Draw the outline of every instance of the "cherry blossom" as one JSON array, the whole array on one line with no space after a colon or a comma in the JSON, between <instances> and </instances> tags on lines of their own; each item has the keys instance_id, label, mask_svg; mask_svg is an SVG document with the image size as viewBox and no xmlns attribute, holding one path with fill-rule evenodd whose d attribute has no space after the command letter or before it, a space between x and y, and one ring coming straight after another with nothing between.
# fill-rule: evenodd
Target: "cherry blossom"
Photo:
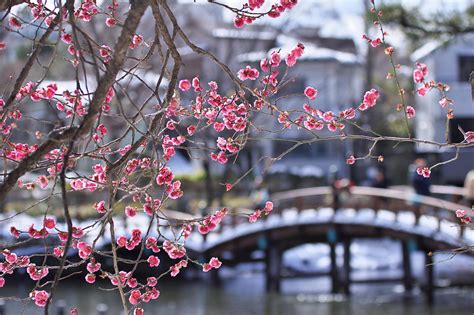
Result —
<instances>
[{"instance_id":1,"label":"cherry blossom","mask_svg":"<svg viewBox=\"0 0 474 315\"><path fill-rule=\"evenodd\" d=\"M421 167L417 168L417 174L426 178L429 178L431 174L431 170L427 167Z\"/></svg>"},{"instance_id":2,"label":"cherry blossom","mask_svg":"<svg viewBox=\"0 0 474 315\"><path fill-rule=\"evenodd\" d=\"M257 79L259 75L259 71L256 69L249 66L245 66L247 67L238 71L238 78L243 81L247 80L247 79L251 80L255 80Z\"/></svg>"},{"instance_id":3,"label":"cherry blossom","mask_svg":"<svg viewBox=\"0 0 474 315\"><path fill-rule=\"evenodd\" d=\"M408 119L413 119L411 118L415 117L416 113L415 109L411 106L407 106L406 111Z\"/></svg>"},{"instance_id":4,"label":"cherry blossom","mask_svg":"<svg viewBox=\"0 0 474 315\"><path fill-rule=\"evenodd\" d=\"M356 158L352 155L350 156L348 157L350 158L347 158L346 162L348 165L352 165L355 164L356 160Z\"/></svg>"},{"instance_id":5,"label":"cherry blossom","mask_svg":"<svg viewBox=\"0 0 474 315\"><path fill-rule=\"evenodd\" d=\"M189 80L181 80L179 83L179 88L183 91L188 91L191 87L191 82L190 84Z\"/></svg>"},{"instance_id":6,"label":"cherry blossom","mask_svg":"<svg viewBox=\"0 0 474 315\"><path fill-rule=\"evenodd\" d=\"M156 267L160 264L160 260L155 256L151 255L152 256L149 256L147 260L151 268L152 267Z\"/></svg>"},{"instance_id":7,"label":"cherry blossom","mask_svg":"<svg viewBox=\"0 0 474 315\"><path fill-rule=\"evenodd\" d=\"M222 264L217 257L212 257L209 262L210 263L204 263L203 266L203 271L206 272L210 271L212 269L216 269L220 268Z\"/></svg>"},{"instance_id":8,"label":"cherry blossom","mask_svg":"<svg viewBox=\"0 0 474 315\"><path fill-rule=\"evenodd\" d=\"M317 95L317 90L312 87L306 87L304 91L304 93L308 99L313 100L315 100Z\"/></svg>"},{"instance_id":9,"label":"cherry blossom","mask_svg":"<svg viewBox=\"0 0 474 315\"><path fill-rule=\"evenodd\" d=\"M462 224L467 224L472 222L472 218L471 217L467 215L467 211L462 209L457 209L455 213L457 218L459 218Z\"/></svg>"},{"instance_id":10,"label":"cherry blossom","mask_svg":"<svg viewBox=\"0 0 474 315\"><path fill-rule=\"evenodd\" d=\"M37 306L44 307L49 297L49 295L46 291L42 290L36 290L32 292L31 291L30 296L34 301Z\"/></svg>"}]
</instances>

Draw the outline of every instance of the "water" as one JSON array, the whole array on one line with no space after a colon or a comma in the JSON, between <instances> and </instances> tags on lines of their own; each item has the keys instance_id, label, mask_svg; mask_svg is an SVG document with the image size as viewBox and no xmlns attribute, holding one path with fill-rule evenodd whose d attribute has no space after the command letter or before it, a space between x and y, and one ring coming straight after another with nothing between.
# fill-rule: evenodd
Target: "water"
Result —
<instances>
[{"instance_id":1,"label":"water","mask_svg":"<svg viewBox=\"0 0 474 315\"><path fill-rule=\"evenodd\" d=\"M455 315L474 315L474 288L446 288L436 290L434 307L426 306L424 294L416 287L412 293L405 293L401 284L353 284L351 288L352 294L350 298L339 295L329 295L331 283L328 277L289 279L282 280L282 294L266 294L262 264L249 264L231 268L222 268L221 273L222 280L220 287L212 286L209 279L161 281L158 285L161 295L157 300L144 305L147 314L186 315L349 315ZM354 277L377 276L401 276L400 269L401 260L396 242L380 240L373 241L357 241L351 249L353 256ZM55 300L63 299L69 307L77 307L79 314L97 314L96 307L101 303L105 303L109 309L107 314L121 314L121 302L116 292L105 291L81 281L68 280L60 284ZM451 279L462 281L474 278L474 258L460 256L446 260L450 256L441 254L436 256L435 274L438 280ZM293 268L304 268L308 271L327 270L326 247L319 245L305 245L296 251L288 252L284 260L286 265ZM27 297L33 285L24 281L8 281L8 276L6 288L0 289L0 296ZM21 302L6 300L6 314L41 314L42 310L34 305L31 301ZM413 253L412 258L414 276L423 283L423 253ZM109 288L109 284L104 282L99 285Z\"/></svg>"},{"instance_id":2,"label":"water","mask_svg":"<svg viewBox=\"0 0 474 315\"><path fill-rule=\"evenodd\" d=\"M347 299L340 295L328 295L329 281L309 279L301 280L284 280L282 294L266 294L263 286L264 280L262 276L244 275L237 278L227 279L219 289L201 281L179 282L164 282L158 286L161 292L159 299L145 305L146 314L217 315L240 315L244 314L267 315L317 314L322 315L381 315L420 315L427 314L472 315L474 311L474 289L445 289L437 291L435 305L430 309L424 302L422 294L418 292L406 297L401 291L399 286L387 285L354 285L352 297ZM95 287L75 282L64 282L57 294L57 298L66 300L68 306L76 306L80 314L96 314L96 306L104 302L109 308L109 314L119 314L121 310L120 301L116 293L103 291ZM41 310L30 302L26 304L17 302L7 301L7 314L40 314ZM14 287L10 286L2 291L2 295L15 295L26 296L30 288L20 284Z\"/></svg>"}]
</instances>

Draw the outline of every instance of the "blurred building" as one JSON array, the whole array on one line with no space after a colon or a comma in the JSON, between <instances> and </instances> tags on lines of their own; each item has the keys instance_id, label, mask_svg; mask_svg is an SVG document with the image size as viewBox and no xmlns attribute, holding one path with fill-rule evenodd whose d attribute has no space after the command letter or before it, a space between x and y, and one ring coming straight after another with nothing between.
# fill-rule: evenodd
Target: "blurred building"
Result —
<instances>
[{"instance_id":1,"label":"blurred building","mask_svg":"<svg viewBox=\"0 0 474 315\"><path fill-rule=\"evenodd\" d=\"M341 16L334 7L320 3L304 9L303 15L296 11L291 13L298 14L305 17L296 19L297 25L294 18L259 21L242 29L234 28L231 21L226 20L225 10L219 14L219 8L213 8L214 12L207 23L196 23L210 13L199 10L200 4L181 0L176 6L184 10L177 10L178 20L185 22L184 31L199 35L193 38L194 43L212 52L235 73L246 65L250 65L260 70L259 61L277 49L283 57L300 42L305 45L305 53L284 77L288 82L280 90L279 95L300 94L278 101L278 108L290 111L303 111L303 104L309 102L302 94L306 86L312 86L319 91L316 101L310 101L311 106L326 111L332 111L337 114L339 110L345 109L360 103L363 81L363 76L361 52L354 39L359 38L361 33L354 25L354 19ZM318 141L311 144L299 146L281 160L274 163L266 170L272 173L287 173L304 176L325 177L330 167L337 168L341 176L348 176L348 168L345 161L352 149L349 142ZM254 132L257 137L282 138L288 141L261 140L247 144L247 154L241 154L239 160L243 168L257 165L255 173L260 173L266 164L256 165L262 156L275 157L289 149L293 145L295 140L305 140L315 136L306 130L293 128L281 132L281 126L276 121L263 114L255 119L257 125L263 130L271 130L271 132ZM191 53L186 53L188 48L181 49L185 66L182 77L190 78L199 73L202 82L213 80L219 82L220 92L224 94L234 87L223 71L211 61ZM283 60L279 80L283 77L285 70ZM182 100L186 101L187 95L181 95Z\"/></svg>"},{"instance_id":2,"label":"blurred building","mask_svg":"<svg viewBox=\"0 0 474 315\"><path fill-rule=\"evenodd\" d=\"M314 108L335 113L353 106L360 100L360 92L362 88L362 74L361 63L353 40L327 37L322 37L315 33L311 36L309 30L303 28L300 32L294 32L290 34L279 34L275 39L275 46L265 50L257 50L244 53L238 56L243 65L250 64L257 67L261 59L269 55L273 51L280 50L283 57L300 42L304 43L305 51L294 67L288 69L288 73L285 79L290 81L280 89L280 95L286 95L301 94L308 85L318 89L318 95L315 101L309 101L305 96L298 96L278 101L278 107L289 112L303 110L303 104L308 103ZM347 175L348 170L345 161L351 149L348 142L317 141L310 144L301 145L286 155L284 159L276 162L269 168L269 172L279 172L303 176L326 177L328 169L332 166L337 168L340 175ZM292 147L297 140L314 139L314 135L305 129L292 128L273 135L267 132L261 132L268 137L276 137L288 140L282 141L263 140L261 145L255 148L259 156L263 155L276 157ZM273 121L273 126L265 121L265 117L261 117L255 121L264 129L281 130L281 125ZM332 134L326 130L317 132L322 136L327 136Z\"/></svg>"},{"instance_id":3,"label":"blurred building","mask_svg":"<svg viewBox=\"0 0 474 315\"><path fill-rule=\"evenodd\" d=\"M474 69L474 32L442 41L430 42L421 47L410 56L413 61L425 63L430 71L428 78L440 82L448 84L451 88L447 93L449 99L454 100L454 118L449 123L449 142L462 142L464 138L458 127L466 131L474 130L474 103L471 97L471 85L469 81L469 75ZM416 95L416 137L441 143L446 142L446 110L439 105L440 94L434 91L422 97ZM441 169L441 176L446 183L461 184L465 176L470 169L474 169L474 147L461 149L459 159ZM447 160L455 156L455 150L446 148L441 149L432 145L421 144L417 146L418 153L433 154L440 161Z\"/></svg>"}]
</instances>

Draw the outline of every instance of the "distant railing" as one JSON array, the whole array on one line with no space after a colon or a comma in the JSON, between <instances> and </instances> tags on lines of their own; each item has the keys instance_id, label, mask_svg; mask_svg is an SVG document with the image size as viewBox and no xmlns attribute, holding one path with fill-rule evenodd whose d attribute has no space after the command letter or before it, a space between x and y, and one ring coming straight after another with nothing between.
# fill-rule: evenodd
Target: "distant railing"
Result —
<instances>
[{"instance_id":1,"label":"distant railing","mask_svg":"<svg viewBox=\"0 0 474 315\"><path fill-rule=\"evenodd\" d=\"M393 212L398 216L398 212L403 211L412 211L415 215L415 224L418 224L420 217L429 210L433 216L438 219L438 229L441 229L441 220L446 220L457 224L461 223L456 216L456 210L461 209L466 209L465 205L430 196L423 196L400 186L390 189L358 186L348 187L345 189L334 189L328 186L299 189L275 193L270 197L275 205L275 211L277 213L289 208L295 208L299 211L304 209L319 208L326 206L333 207L336 211L340 208L353 208L357 210L365 207L373 209L376 213L380 210L385 210ZM464 191L462 188L447 186L432 186L432 193L443 194L463 195ZM334 199L339 199L339 194L346 194L346 199L335 202ZM461 226L460 233L461 238L464 231L464 226ZM360 200L366 197L370 199Z\"/></svg>"},{"instance_id":2,"label":"distant railing","mask_svg":"<svg viewBox=\"0 0 474 315\"><path fill-rule=\"evenodd\" d=\"M449 195L460 196L464 196L467 194L467 190L465 188L461 187L454 186L438 185L431 185L430 190L431 194ZM392 186L390 187L391 189L407 191L411 191L413 190L410 186L406 186L400 185L398 186Z\"/></svg>"}]
</instances>

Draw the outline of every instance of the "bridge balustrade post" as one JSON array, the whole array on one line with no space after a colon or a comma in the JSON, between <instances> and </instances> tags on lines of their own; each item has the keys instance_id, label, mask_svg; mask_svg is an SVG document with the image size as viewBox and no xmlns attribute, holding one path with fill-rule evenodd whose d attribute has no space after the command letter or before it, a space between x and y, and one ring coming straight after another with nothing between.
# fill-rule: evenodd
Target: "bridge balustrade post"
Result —
<instances>
[{"instance_id":1,"label":"bridge balustrade post","mask_svg":"<svg viewBox=\"0 0 474 315\"><path fill-rule=\"evenodd\" d=\"M348 238L343 241L344 247L344 292L346 295L350 295L350 291L351 273L351 263L350 265L351 259L351 251L350 253L351 240L352 239Z\"/></svg>"},{"instance_id":2,"label":"bridge balustrade post","mask_svg":"<svg viewBox=\"0 0 474 315\"><path fill-rule=\"evenodd\" d=\"M58 300L58 302L56 304L56 310L57 308L56 314L59 315L66 315L66 302L63 300Z\"/></svg>"},{"instance_id":3,"label":"bridge balustrade post","mask_svg":"<svg viewBox=\"0 0 474 315\"><path fill-rule=\"evenodd\" d=\"M295 201L295 205L297 209L297 213L300 214L304 207L304 201L303 197L297 197Z\"/></svg>"},{"instance_id":4,"label":"bridge balustrade post","mask_svg":"<svg viewBox=\"0 0 474 315\"><path fill-rule=\"evenodd\" d=\"M97 314L98 315L106 315L108 311L108 306L106 304L100 303L102 304L98 304L96 308Z\"/></svg>"},{"instance_id":5,"label":"bridge balustrade post","mask_svg":"<svg viewBox=\"0 0 474 315\"><path fill-rule=\"evenodd\" d=\"M411 291L413 288L412 268L411 266L410 251L409 242L404 240L401 243L403 262L403 282L406 293L407 292Z\"/></svg>"},{"instance_id":6,"label":"bridge balustrade post","mask_svg":"<svg viewBox=\"0 0 474 315\"><path fill-rule=\"evenodd\" d=\"M281 273L281 269L282 251L276 246L269 243L266 252L266 288L267 292L280 292Z\"/></svg>"},{"instance_id":7,"label":"bridge balustrade post","mask_svg":"<svg viewBox=\"0 0 474 315\"><path fill-rule=\"evenodd\" d=\"M231 217L231 224L232 228L236 227L237 225L238 217L235 211L234 213Z\"/></svg>"},{"instance_id":8,"label":"bridge balustrade post","mask_svg":"<svg viewBox=\"0 0 474 315\"><path fill-rule=\"evenodd\" d=\"M419 223L421 215L421 205L415 205L414 209L415 219L415 225L419 225Z\"/></svg>"}]
</instances>

